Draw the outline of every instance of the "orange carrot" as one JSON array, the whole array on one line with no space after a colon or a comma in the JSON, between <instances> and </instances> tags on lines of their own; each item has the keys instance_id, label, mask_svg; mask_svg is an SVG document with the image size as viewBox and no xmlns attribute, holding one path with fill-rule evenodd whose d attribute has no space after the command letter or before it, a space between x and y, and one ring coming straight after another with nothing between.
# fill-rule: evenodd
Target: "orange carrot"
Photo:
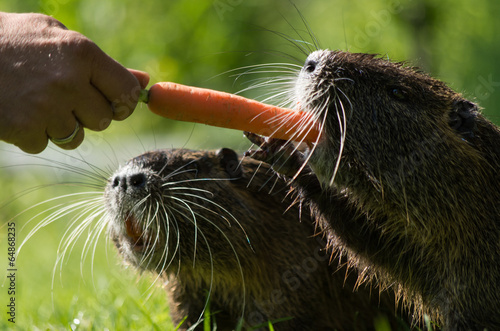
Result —
<instances>
[{"instance_id":1,"label":"orange carrot","mask_svg":"<svg viewBox=\"0 0 500 331\"><path fill-rule=\"evenodd\" d=\"M149 108L153 113L170 119L207 124L208 125L246 131L279 139L314 142L318 139L319 133L318 125L313 122L307 113L265 104L239 96L228 93L182 85L169 82L159 82L150 88L147 98L142 95L141 100L147 102Z\"/></svg>"}]
</instances>

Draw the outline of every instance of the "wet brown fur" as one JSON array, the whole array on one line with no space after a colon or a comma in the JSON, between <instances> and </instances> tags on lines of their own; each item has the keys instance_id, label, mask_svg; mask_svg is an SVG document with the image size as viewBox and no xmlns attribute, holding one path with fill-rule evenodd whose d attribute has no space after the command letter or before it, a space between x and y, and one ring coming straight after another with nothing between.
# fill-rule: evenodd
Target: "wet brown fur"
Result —
<instances>
[{"instance_id":1,"label":"wet brown fur","mask_svg":"<svg viewBox=\"0 0 500 331\"><path fill-rule=\"evenodd\" d=\"M242 316L247 326L289 317L294 319L273 324L276 330L362 330L372 329L375 316L387 316L393 327L401 327L399 319L394 317L395 306L393 293L381 293L364 286L354 291L357 276L354 272L348 273L339 260L329 266L330 253L325 251L326 241L316 234L313 222L308 212L301 213L286 194L288 189L283 180L277 180L268 165L247 158L240 160L232 150L223 149L217 152L178 150L161 150L150 152L132 159L111 178L105 192L110 219L110 234L125 260L141 269L155 272L168 282L166 286L169 297L171 314L175 325L188 316L181 330L196 324L205 307L209 289L210 308L219 330L233 329ZM134 241L129 237L123 223L132 204L143 199L151 209L143 220L136 216L135 222L149 224L145 233L150 246L160 248L154 252L149 248L141 252L133 251ZM197 215L195 226L192 215L175 198L186 200ZM140 173L146 174L146 181L133 183L130 179ZM155 214L156 203L171 211L166 222L164 209ZM180 186L211 191L179 190ZM182 195L178 193L189 193L200 197ZM157 237L161 241L153 245ZM169 182L174 185L160 186Z\"/></svg>"},{"instance_id":2,"label":"wet brown fur","mask_svg":"<svg viewBox=\"0 0 500 331\"><path fill-rule=\"evenodd\" d=\"M329 233L331 246L350 255L352 264L358 267L367 278L376 278L382 287L394 284L404 300L415 306L416 322L424 312L445 328L451 330L493 330L500 329L500 130L483 116L477 106L439 81L413 68L367 54L356 54L338 51L318 51L310 55L297 81L296 89L297 101L305 111L315 112L326 102L328 110L323 136L310 156L309 163L313 173L304 172L293 184L318 216L323 229ZM345 110L346 137L338 171L330 187L340 148L339 118L343 119L342 106Z\"/></svg>"}]
</instances>

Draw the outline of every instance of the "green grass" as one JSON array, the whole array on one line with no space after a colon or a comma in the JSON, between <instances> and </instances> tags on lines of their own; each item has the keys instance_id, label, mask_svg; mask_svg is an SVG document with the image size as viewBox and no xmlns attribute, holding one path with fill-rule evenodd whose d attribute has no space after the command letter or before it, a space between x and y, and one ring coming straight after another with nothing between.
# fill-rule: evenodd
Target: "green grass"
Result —
<instances>
[{"instance_id":1,"label":"green grass","mask_svg":"<svg viewBox=\"0 0 500 331\"><path fill-rule=\"evenodd\" d=\"M44 229L24 247L18 259L17 268L16 301L17 307L16 326L21 330L120 330L172 330L164 291L156 285L151 287L153 280L149 275L138 276L136 272L121 266L112 247L108 247L107 257L104 241L97 246L97 252L92 266L89 260L80 266L81 243L75 247L74 252L53 277L57 245L63 232L55 225L53 229ZM9 327L7 320L3 317L0 321L0 329ZM8 299L3 291L1 298Z\"/></svg>"},{"instance_id":2,"label":"green grass","mask_svg":"<svg viewBox=\"0 0 500 331\"><path fill-rule=\"evenodd\" d=\"M154 279L150 274L139 275L136 271L123 265L111 242L106 242L104 233L97 243L94 258L90 253L84 261L81 255L87 234L83 234L81 239L77 241L70 255L66 257L61 267L54 272L59 244L71 220L68 216L59 220L37 232L22 248L16 262L16 325L8 322L4 309L1 309L0 330L173 330L168 310L166 295L159 282L153 285ZM27 225L28 220L49 206L44 205L19 215L19 213L35 204L47 199L82 190L71 186L55 185L12 199L15 194L27 189L56 181L55 177L45 172L37 172L37 167L27 167L23 169L2 168L0 178L2 185L0 193L0 273L2 277L0 283L0 306L5 307L11 296L7 293L9 285L4 281L7 268L7 228L6 223L12 220L16 222L16 240L18 248L30 230L42 217L37 217Z\"/></svg>"}]
</instances>

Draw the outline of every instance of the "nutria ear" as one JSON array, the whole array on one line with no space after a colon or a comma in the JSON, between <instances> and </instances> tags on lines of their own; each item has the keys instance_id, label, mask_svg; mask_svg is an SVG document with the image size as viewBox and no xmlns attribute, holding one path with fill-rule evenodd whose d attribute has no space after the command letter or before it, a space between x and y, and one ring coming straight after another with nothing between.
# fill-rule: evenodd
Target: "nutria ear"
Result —
<instances>
[{"instance_id":1,"label":"nutria ear","mask_svg":"<svg viewBox=\"0 0 500 331\"><path fill-rule=\"evenodd\" d=\"M217 151L217 156L219 160L221 166L232 179L239 178L242 176L242 171L238 157L237 153L233 150L228 148L223 148Z\"/></svg>"},{"instance_id":2,"label":"nutria ear","mask_svg":"<svg viewBox=\"0 0 500 331\"><path fill-rule=\"evenodd\" d=\"M460 134L465 138L473 138L476 127L476 118L478 114L479 110L477 105L465 99L461 99L453 103L453 108L449 116L449 123L450 127Z\"/></svg>"}]
</instances>

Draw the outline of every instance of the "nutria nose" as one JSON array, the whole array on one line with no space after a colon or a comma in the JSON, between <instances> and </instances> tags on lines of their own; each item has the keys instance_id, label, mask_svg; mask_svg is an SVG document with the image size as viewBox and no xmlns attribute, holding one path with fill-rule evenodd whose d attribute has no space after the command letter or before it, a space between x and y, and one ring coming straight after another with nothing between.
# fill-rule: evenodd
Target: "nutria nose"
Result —
<instances>
[{"instance_id":1,"label":"nutria nose","mask_svg":"<svg viewBox=\"0 0 500 331\"><path fill-rule=\"evenodd\" d=\"M145 174L141 173L135 173L137 174L125 175L116 175L113 180L112 183L113 188L115 188L119 187L124 191L125 191L129 188L134 189L138 189L145 187L146 183L146 178Z\"/></svg>"}]
</instances>

